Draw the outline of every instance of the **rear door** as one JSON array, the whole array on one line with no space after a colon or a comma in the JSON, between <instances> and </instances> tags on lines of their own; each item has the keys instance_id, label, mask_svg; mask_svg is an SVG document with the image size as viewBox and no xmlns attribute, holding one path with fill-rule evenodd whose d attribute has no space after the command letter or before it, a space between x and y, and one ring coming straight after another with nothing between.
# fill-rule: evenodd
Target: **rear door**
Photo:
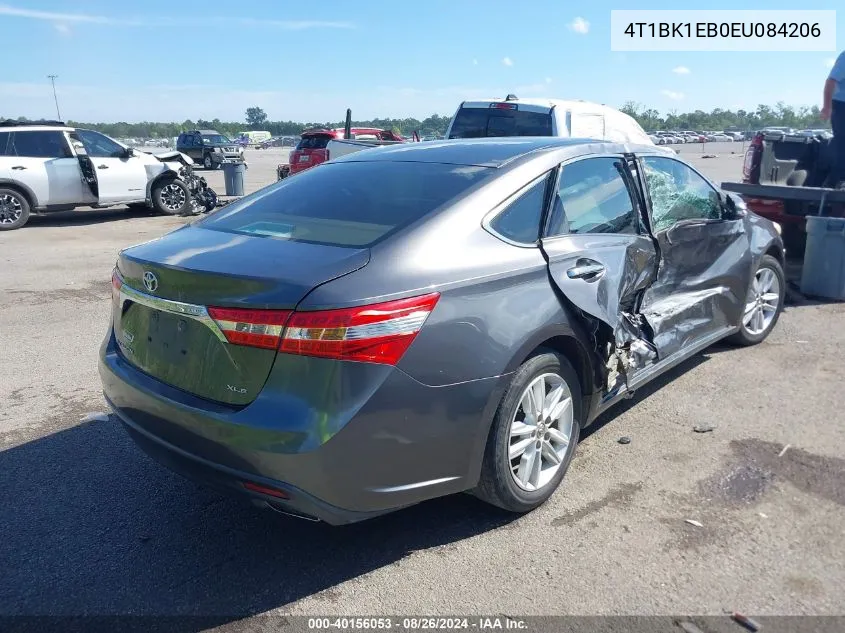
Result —
<instances>
[{"instance_id":1,"label":"rear door","mask_svg":"<svg viewBox=\"0 0 845 633\"><path fill-rule=\"evenodd\" d=\"M657 277L643 295L642 312L654 334L654 342L664 358L690 346L718 339L738 324L743 314L752 265L751 252L744 218L734 217L724 209L718 191L701 175L685 163L667 156L643 156L641 162L652 230L658 246L660 260Z\"/></svg>"},{"instance_id":2,"label":"rear door","mask_svg":"<svg viewBox=\"0 0 845 633\"><path fill-rule=\"evenodd\" d=\"M125 148L103 134L89 130L78 130L77 133L83 144L96 172L100 203L109 203L141 200L146 198L146 188L148 177L144 163L135 156L127 156Z\"/></svg>"},{"instance_id":3,"label":"rear door","mask_svg":"<svg viewBox=\"0 0 845 633\"><path fill-rule=\"evenodd\" d=\"M82 177L78 162L71 150L64 133L59 130L33 130L12 132L6 152L12 159L9 165L11 178L27 186L35 195L39 206L74 204L80 204L83 198Z\"/></svg>"},{"instance_id":4,"label":"rear door","mask_svg":"<svg viewBox=\"0 0 845 633\"><path fill-rule=\"evenodd\" d=\"M655 361L659 352L651 343L649 333L638 311L644 290L657 278L657 253L654 242L646 230L643 206L630 165L633 160L621 155L603 155L576 159L562 164L541 244L548 261L550 277L566 301L602 324L596 334L603 357L615 378L607 386L607 391L612 391L634 372Z\"/></svg>"}]
</instances>

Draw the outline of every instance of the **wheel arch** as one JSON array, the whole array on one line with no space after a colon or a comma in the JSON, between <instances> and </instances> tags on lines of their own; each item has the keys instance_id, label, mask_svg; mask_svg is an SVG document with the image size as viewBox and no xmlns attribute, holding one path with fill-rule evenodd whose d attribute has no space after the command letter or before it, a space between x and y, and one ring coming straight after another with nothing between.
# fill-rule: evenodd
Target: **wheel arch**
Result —
<instances>
[{"instance_id":1,"label":"wheel arch","mask_svg":"<svg viewBox=\"0 0 845 633\"><path fill-rule=\"evenodd\" d=\"M476 485L480 477L484 453L494 418L504 395L511 383L514 372L531 357L544 351L550 351L565 357L572 365L580 382L582 405L582 426L586 426L589 419L594 393L600 381L586 338L580 329L561 324L539 331L525 341L514 354L505 374L501 376L482 415L482 427L473 449L468 480L472 486Z\"/></svg>"},{"instance_id":2,"label":"wheel arch","mask_svg":"<svg viewBox=\"0 0 845 633\"><path fill-rule=\"evenodd\" d=\"M171 169L167 169L156 176L147 183L146 196L148 201L152 201L152 192L156 185L157 185L167 180L179 179L178 173Z\"/></svg>"},{"instance_id":3,"label":"wheel arch","mask_svg":"<svg viewBox=\"0 0 845 633\"><path fill-rule=\"evenodd\" d=\"M37 199L33 191L27 186L18 182L6 179L0 179L0 188L10 189L18 192L25 198L30 207L30 210L34 212L38 208Z\"/></svg>"}]
</instances>

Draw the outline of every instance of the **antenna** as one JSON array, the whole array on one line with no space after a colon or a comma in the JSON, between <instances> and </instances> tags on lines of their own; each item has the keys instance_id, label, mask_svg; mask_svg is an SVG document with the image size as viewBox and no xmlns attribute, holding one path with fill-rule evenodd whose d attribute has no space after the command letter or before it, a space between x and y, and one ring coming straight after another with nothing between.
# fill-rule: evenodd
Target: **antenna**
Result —
<instances>
[{"instance_id":1,"label":"antenna","mask_svg":"<svg viewBox=\"0 0 845 633\"><path fill-rule=\"evenodd\" d=\"M56 108L57 114L57 118L61 121L61 116L59 110L59 106L56 93L55 84L55 79L59 76L51 74L47 76L51 81Z\"/></svg>"}]
</instances>

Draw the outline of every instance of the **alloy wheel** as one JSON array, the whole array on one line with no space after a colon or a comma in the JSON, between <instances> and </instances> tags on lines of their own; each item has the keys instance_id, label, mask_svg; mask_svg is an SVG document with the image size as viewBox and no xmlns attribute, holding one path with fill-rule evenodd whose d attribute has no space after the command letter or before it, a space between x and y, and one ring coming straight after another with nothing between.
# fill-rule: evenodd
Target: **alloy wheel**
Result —
<instances>
[{"instance_id":1,"label":"alloy wheel","mask_svg":"<svg viewBox=\"0 0 845 633\"><path fill-rule=\"evenodd\" d=\"M742 323L747 332L753 336L758 336L767 330L771 325L778 311L780 300L780 282L776 273L768 267L762 267L756 273L748 293Z\"/></svg>"},{"instance_id":2,"label":"alloy wheel","mask_svg":"<svg viewBox=\"0 0 845 633\"><path fill-rule=\"evenodd\" d=\"M183 188L175 184L172 183L167 185L162 189L160 194L162 205L170 211L178 211L183 207L187 199L186 193Z\"/></svg>"},{"instance_id":3,"label":"alloy wheel","mask_svg":"<svg viewBox=\"0 0 845 633\"><path fill-rule=\"evenodd\" d=\"M0 224L13 224L21 219L23 211L23 207L19 199L10 194L5 194L0 197Z\"/></svg>"},{"instance_id":4,"label":"alloy wheel","mask_svg":"<svg viewBox=\"0 0 845 633\"><path fill-rule=\"evenodd\" d=\"M510 468L515 483L525 491L534 491L541 489L550 482L561 467L571 440L574 421L574 411L571 391L565 380L558 374L546 373L534 379L524 391L512 420L510 430L509 452Z\"/></svg>"}]
</instances>

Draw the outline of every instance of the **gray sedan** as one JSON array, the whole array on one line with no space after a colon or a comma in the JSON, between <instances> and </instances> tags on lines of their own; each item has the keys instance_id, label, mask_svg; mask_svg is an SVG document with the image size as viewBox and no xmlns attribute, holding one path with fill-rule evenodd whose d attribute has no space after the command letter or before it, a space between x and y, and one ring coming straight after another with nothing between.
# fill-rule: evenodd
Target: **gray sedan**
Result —
<instances>
[{"instance_id":1,"label":"gray sedan","mask_svg":"<svg viewBox=\"0 0 845 633\"><path fill-rule=\"evenodd\" d=\"M564 478L582 430L605 410L672 367L723 338L747 346L763 341L775 326L784 301L783 247L776 225L749 212L739 199L722 193L690 165L651 146L632 146L578 139L510 138L445 141L384 147L358 152L273 184L165 237L121 251L113 276L113 320L100 353L100 372L107 400L138 445L167 467L204 483L237 492L279 512L340 524L361 520L439 496L468 491L510 512L525 513L546 501Z\"/></svg>"}]
</instances>

